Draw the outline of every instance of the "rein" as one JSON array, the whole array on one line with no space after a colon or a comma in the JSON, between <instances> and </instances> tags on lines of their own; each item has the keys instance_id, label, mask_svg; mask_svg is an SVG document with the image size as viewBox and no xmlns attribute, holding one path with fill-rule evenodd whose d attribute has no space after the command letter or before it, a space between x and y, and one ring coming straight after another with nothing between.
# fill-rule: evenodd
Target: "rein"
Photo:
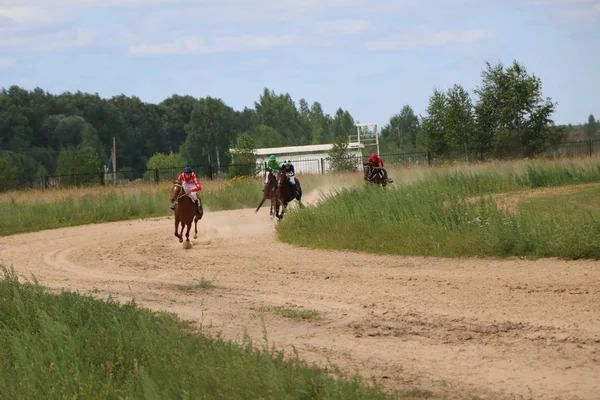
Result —
<instances>
[{"instance_id":1,"label":"rein","mask_svg":"<svg viewBox=\"0 0 600 400\"><path fill-rule=\"evenodd\" d=\"M185 191L182 192L184 193L180 195L175 199L175 203L176 202L181 198L187 195L185 192ZM173 186L176 186L182 189L182 186L178 184L177 184Z\"/></svg>"}]
</instances>

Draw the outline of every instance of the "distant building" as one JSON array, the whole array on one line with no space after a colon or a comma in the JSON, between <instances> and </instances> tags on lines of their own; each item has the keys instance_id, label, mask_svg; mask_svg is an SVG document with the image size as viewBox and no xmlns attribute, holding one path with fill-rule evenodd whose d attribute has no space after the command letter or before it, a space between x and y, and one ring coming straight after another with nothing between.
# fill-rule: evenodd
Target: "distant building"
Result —
<instances>
[{"instance_id":1,"label":"distant building","mask_svg":"<svg viewBox=\"0 0 600 400\"><path fill-rule=\"evenodd\" d=\"M330 162L328 152L333 148L333 144L320 144L316 145L292 146L267 148L261 148L254 150L257 157L257 164L260 168L259 174L263 174L264 170L264 166L271 154L275 155L280 163L289 159L294 165L295 171L300 174L307 174L324 173L330 170ZM352 135L348 137L349 142L347 151L349 155L356 157L358 169L362 169L362 151L365 147L374 148L378 153L379 147L379 134L377 130L377 123L356 123L357 130L356 135ZM230 153L235 153L235 150L229 149ZM375 128L370 133L368 128Z\"/></svg>"},{"instance_id":2,"label":"distant building","mask_svg":"<svg viewBox=\"0 0 600 400\"><path fill-rule=\"evenodd\" d=\"M294 165L296 173L303 174L308 174L323 173L330 170L329 163L329 152L334 144L320 144L318 145L292 146L283 147L265 148L257 149L255 153L258 157L256 162L263 167L260 171L264 170L264 166L271 154L275 154L279 162L281 162L289 159ZM350 143L348 146L348 154L352 155L357 157L357 164L361 160L363 144L357 143Z\"/></svg>"}]
</instances>

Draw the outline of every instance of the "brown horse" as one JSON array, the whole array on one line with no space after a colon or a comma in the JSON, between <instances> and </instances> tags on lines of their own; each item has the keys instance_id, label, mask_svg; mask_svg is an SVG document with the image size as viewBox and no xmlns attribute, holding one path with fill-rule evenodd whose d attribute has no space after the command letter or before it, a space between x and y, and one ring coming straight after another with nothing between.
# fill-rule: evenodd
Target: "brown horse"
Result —
<instances>
[{"instance_id":1,"label":"brown horse","mask_svg":"<svg viewBox=\"0 0 600 400\"><path fill-rule=\"evenodd\" d=\"M279 174L277 178L277 183L278 187L276 191L276 195L277 201L275 207L275 215L279 220L283 219L284 214L287 207L288 203L295 199L300 202L300 207L303 207L301 200L302 194L302 190L300 185L300 181L296 178L295 179L299 195L295 196L292 185L284 169ZM281 213L279 212L281 207Z\"/></svg>"},{"instance_id":2,"label":"brown horse","mask_svg":"<svg viewBox=\"0 0 600 400\"><path fill-rule=\"evenodd\" d=\"M268 168L265 175L265 180L263 190L263 197L254 213L257 213L260 208L267 199L271 201L270 210L270 216L273 216L276 202L276 192L272 189L277 185L277 180L274 173L273 173L272 169Z\"/></svg>"},{"instance_id":3,"label":"brown horse","mask_svg":"<svg viewBox=\"0 0 600 400\"><path fill-rule=\"evenodd\" d=\"M174 180L171 196L171 202L176 202L175 209L175 230L174 235L179 238L179 242L183 243L183 231L186 226L187 230L185 234L186 238L186 246L191 247L189 240L189 235L191 228L192 220L194 223L195 232L194 235L194 239L198 238L197 229L197 221L202 218L203 214L202 204L199 197L199 201L200 215L196 214L196 205L190 196L185 193L181 184ZM181 224L181 232L178 233L180 222Z\"/></svg>"},{"instance_id":4,"label":"brown horse","mask_svg":"<svg viewBox=\"0 0 600 400\"><path fill-rule=\"evenodd\" d=\"M372 163L363 163L363 169L364 179L378 185L380 184L384 187L389 183L394 182L390 178L389 180L386 169L382 168L370 179L368 178L371 174L375 167Z\"/></svg>"}]
</instances>

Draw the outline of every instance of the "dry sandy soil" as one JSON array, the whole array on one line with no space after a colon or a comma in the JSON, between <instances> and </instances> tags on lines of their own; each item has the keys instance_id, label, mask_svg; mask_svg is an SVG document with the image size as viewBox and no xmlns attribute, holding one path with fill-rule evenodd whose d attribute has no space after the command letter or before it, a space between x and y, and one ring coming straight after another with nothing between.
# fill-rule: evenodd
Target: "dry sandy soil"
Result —
<instances>
[{"instance_id":1,"label":"dry sandy soil","mask_svg":"<svg viewBox=\"0 0 600 400\"><path fill-rule=\"evenodd\" d=\"M361 253L308 250L277 242L273 225L264 206L258 215L251 210L207 212L199 227L199 237L191 250L184 250L172 234L173 218L163 218L81 226L0 238L0 264L13 267L26 279L33 274L50 289L64 288L103 297L110 295L123 301L135 299L138 304L157 310L168 310L198 323L206 332L241 342L245 332L261 344L265 330L270 344L290 352L295 348L303 359L323 366L334 364L349 372L356 372L391 389L430 391L433 398L468 399L600 399L600 261L450 259L367 255ZM322 320L295 320L261 309L278 306L293 309L316 309ZM212 281L217 287L209 290L182 290L181 285L193 285L198 278Z\"/></svg>"}]
</instances>

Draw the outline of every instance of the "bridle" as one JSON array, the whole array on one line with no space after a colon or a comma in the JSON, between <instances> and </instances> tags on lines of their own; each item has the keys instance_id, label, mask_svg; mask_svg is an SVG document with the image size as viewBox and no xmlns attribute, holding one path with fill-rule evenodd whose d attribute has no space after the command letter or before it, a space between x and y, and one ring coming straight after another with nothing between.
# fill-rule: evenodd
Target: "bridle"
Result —
<instances>
[{"instance_id":1,"label":"bridle","mask_svg":"<svg viewBox=\"0 0 600 400\"><path fill-rule=\"evenodd\" d=\"M183 193L178 196L174 201L175 202L179 201L178 200L186 195L185 191L183 191ZM182 185L177 183L173 185L177 187L181 189L182 189Z\"/></svg>"}]
</instances>

